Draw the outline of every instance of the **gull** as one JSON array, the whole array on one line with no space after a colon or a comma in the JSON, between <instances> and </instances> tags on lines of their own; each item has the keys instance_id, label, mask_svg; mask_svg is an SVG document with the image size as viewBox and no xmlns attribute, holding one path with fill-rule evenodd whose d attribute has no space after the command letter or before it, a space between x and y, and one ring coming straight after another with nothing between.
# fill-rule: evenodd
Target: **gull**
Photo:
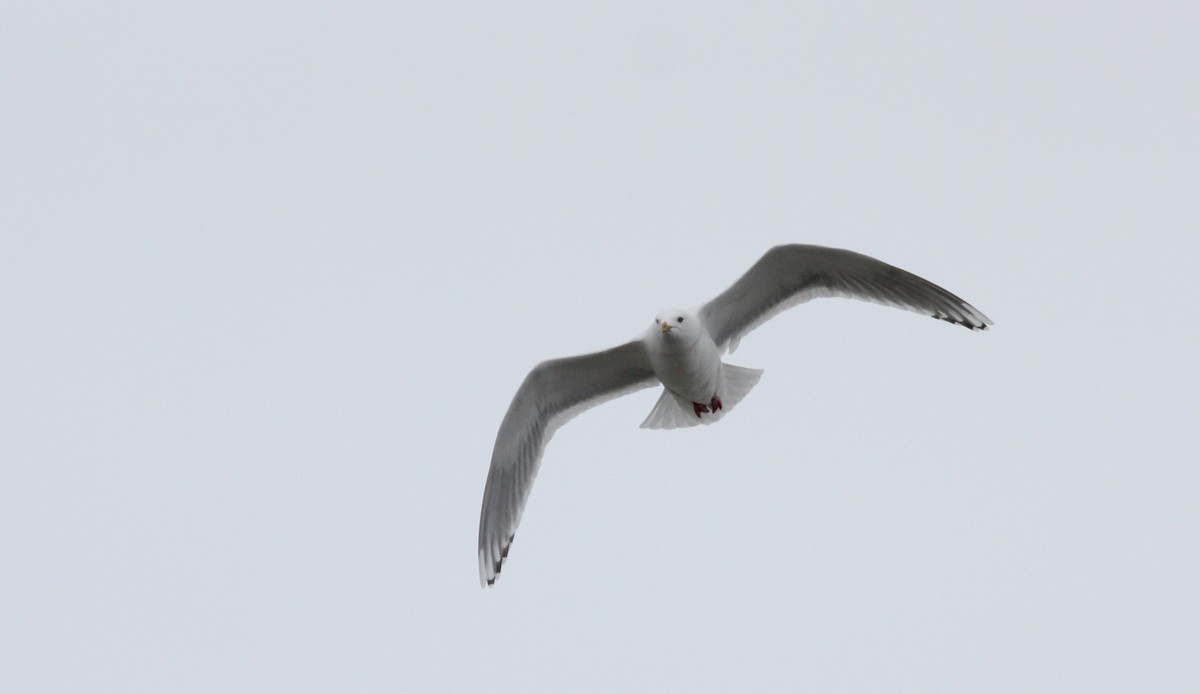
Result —
<instances>
[{"instance_id":1,"label":"gull","mask_svg":"<svg viewBox=\"0 0 1200 694\"><path fill-rule=\"evenodd\" d=\"M652 325L634 340L601 352L545 361L534 367L519 387L500 426L494 446L481 509L478 552L481 585L492 586L506 560L545 448L556 429L586 409L635 391L661 384L664 391L640 427L652 429L673 429L717 422L737 405L758 382L763 371L725 363L720 356L736 349L742 337L782 311L818 297L845 297L913 311L975 330L985 330L993 322L977 309L950 292L912 273L859 253L820 246L792 244L773 247L736 282L710 302L690 310L670 308L655 315Z\"/></svg>"}]
</instances>

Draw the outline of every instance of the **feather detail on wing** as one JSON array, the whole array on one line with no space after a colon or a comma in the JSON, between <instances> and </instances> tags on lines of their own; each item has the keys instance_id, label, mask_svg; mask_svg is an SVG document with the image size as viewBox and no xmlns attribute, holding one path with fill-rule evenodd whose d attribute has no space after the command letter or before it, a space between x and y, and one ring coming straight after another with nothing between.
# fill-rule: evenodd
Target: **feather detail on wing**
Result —
<instances>
[{"instance_id":1,"label":"feather detail on wing","mask_svg":"<svg viewBox=\"0 0 1200 694\"><path fill-rule=\"evenodd\" d=\"M552 360L541 363L530 372L516 393L498 432L484 493L479 528L479 562L481 585L492 585L499 573L509 550L545 447L557 428L583 411L611 399L658 383L643 344L636 340L608 350L587 355Z\"/></svg>"},{"instance_id":2,"label":"feather detail on wing","mask_svg":"<svg viewBox=\"0 0 1200 694\"><path fill-rule=\"evenodd\" d=\"M720 350L734 351L742 337L782 311L814 298L825 297L851 298L909 310L977 330L984 330L993 323L983 313L952 293L911 273L864 255L845 250L808 245L785 245L772 248L731 287L699 309L699 315Z\"/></svg>"}]
</instances>

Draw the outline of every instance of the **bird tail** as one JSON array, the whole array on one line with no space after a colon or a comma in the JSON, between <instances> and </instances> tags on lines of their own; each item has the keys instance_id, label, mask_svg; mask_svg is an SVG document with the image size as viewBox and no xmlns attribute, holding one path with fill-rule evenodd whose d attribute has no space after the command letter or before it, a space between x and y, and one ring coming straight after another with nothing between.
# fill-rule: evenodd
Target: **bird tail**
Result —
<instances>
[{"instance_id":1,"label":"bird tail","mask_svg":"<svg viewBox=\"0 0 1200 694\"><path fill-rule=\"evenodd\" d=\"M722 362L721 379L718 394L722 402L722 409L712 413L704 413L701 417L696 416L693 403L665 388L652 410L640 426L649 429L671 429L692 427L701 424L710 424L719 420L748 394L761 377L763 371L736 366Z\"/></svg>"},{"instance_id":2,"label":"bird tail","mask_svg":"<svg viewBox=\"0 0 1200 694\"><path fill-rule=\"evenodd\" d=\"M721 373L721 383L719 393L722 400L723 410L730 410L740 402L753 388L759 382L764 370L742 367L722 362Z\"/></svg>"},{"instance_id":3,"label":"bird tail","mask_svg":"<svg viewBox=\"0 0 1200 694\"><path fill-rule=\"evenodd\" d=\"M685 398L676 395L664 387L662 394L649 414L641 424L640 428L657 429L671 429L691 427L700 424L707 424L718 419L711 416L697 417L693 408L693 404Z\"/></svg>"}]
</instances>

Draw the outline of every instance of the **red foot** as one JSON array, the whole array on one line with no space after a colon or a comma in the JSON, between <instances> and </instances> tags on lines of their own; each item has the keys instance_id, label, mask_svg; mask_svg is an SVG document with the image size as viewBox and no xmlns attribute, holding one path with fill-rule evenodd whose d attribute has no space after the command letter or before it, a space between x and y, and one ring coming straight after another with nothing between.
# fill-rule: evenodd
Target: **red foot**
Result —
<instances>
[{"instance_id":1,"label":"red foot","mask_svg":"<svg viewBox=\"0 0 1200 694\"><path fill-rule=\"evenodd\" d=\"M723 402L715 394L708 405L700 403L693 402L695 415L700 418L701 413L714 412L723 409Z\"/></svg>"}]
</instances>

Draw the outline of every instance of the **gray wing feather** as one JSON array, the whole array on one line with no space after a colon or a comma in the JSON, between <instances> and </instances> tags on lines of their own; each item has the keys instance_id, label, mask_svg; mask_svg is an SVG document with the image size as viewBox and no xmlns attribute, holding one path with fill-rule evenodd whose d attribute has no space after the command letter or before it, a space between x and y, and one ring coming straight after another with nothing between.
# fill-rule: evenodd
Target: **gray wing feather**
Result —
<instances>
[{"instance_id":1,"label":"gray wing feather","mask_svg":"<svg viewBox=\"0 0 1200 694\"><path fill-rule=\"evenodd\" d=\"M496 439L482 503L479 532L479 563L481 584L493 584L506 558L541 460L543 450L557 428L576 415L603 402L658 383L643 344L638 340L602 352L542 362L530 372L518 390L502 422Z\"/></svg>"},{"instance_id":2,"label":"gray wing feather","mask_svg":"<svg viewBox=\"0 0 1200 694\"><path fill-rule=\"evenodd\" d=\"M911 273L870 257L850 251L809 245L785 245L772 248L758 262L727 290L700 308L700 316L720 350L734 350L743 336L782 311L814 298L825 297L853 298L917 312L976 330L984 330L993 323L983 313L952 293Z\"/></svg>"}]
</instances>

